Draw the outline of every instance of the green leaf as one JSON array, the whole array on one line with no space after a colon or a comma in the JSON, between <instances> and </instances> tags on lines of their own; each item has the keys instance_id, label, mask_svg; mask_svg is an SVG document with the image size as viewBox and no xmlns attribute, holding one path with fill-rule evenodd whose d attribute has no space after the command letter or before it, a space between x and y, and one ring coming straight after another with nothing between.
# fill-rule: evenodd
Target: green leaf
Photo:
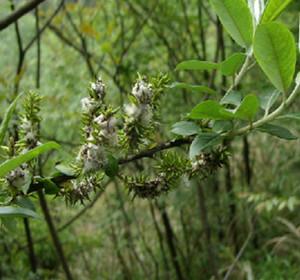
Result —
<instances>
[{"instance_id":1,"label":"green leaf","mask_svg":"<svg viewBox=\"0 0 300 280\"><path fill-rule=\"evenodd\" d=\"M277 119L290 120L295 120L300 121L300 113L288 113L290 114L286 114L278 117Z\"/></svg>"},{"instance_id":2,"label":"green leaf","mask_svg":"<svg viewBox=\"0 0 300 280\"><path fill-rule=\"evenodd\" d=\"M0 217L24 217L33 218L37 218L39 217L37 213L29 209L20 207L8 206L3 206L1 207L0 208Z\"/></svg>"},{"instance_id":3,"label":"green leaf","mask_svg":"<svg viewBox=\"0 0 300 280\"><path fill-rule=\"evenodd\" d=\"M55 169L56 169L61 172L61 173L66 175L68 176L72 176L76 175L76 171L72 166L64 164L57 164L56 166L55 164Z\"/></svg>"},{"instance_id":4,"label":"green leaf","mask_svg":"<svg viewBox=\"0 0 300 280\"><path fill-rule=\"evenodd\" d=\"M175 123L172 127L172 129L171 131L175 134L179 135L186 136L194 135L200 132L200 127L196 124L194 122L184 121L183 121Z\"/></svg>"},{"instance_id":5,"label":"green leaf","mask_svg":"<svg viewBox=\"0 0 300 280\"><path fill-rule=\"evenodd\" d=\"M24 182L22 186L21 187L22 192L25 194L27 194L28 191L32 182L32 177L30 174Z\"/></svg>"},{"instance_id":6,"label":"green leaf","mask_svg":"<svg viewBox=\"0 0 300 280\"><path fill-rule=\"evenodd\" d=\"M297 138L296 136L292 134L289 130L283 127L271 124L265 124L256 129L262 132L267 133L280 138L288 140L296 140Z\"/></svg>"},{"instance_id":7,"label":"green leaf","mask_svg":"<svg viewBox=\"0 0 300 280\"><path fill-rule=\"evenodd\" d=\"M293 0L269 0L266 7L262 17L261 22L264 23L270 22L275 20L283 11Z\"/></svg>"},{"instance_id":8,"label":"green leaf","mask_svg":"<svg viewBox=\"0 0 300 280\"><path fill-rule=\"evenodd\" d=\"M220 104L228 104L232 105L239 106L242 100L242 96L241 92L235 91L230 91L221 99Z\"/></svg>"},{"instance_id":9,"label":"green leaf","mask_svg":"<svg viewBox=\"0 0 300 280\"><path fill-rule=\"evenodd\" d=\"M1 123L0 130L0 146L2 145L5 137L6 132L8 128L9 122L12 117L14 111L17 103L20 98L23 94L24 93L22 93L18 95L10 105L5 113L5 114Z\"/></svg>"},{"instance_id":10,"label":"green leaf","mask_svg":"<svg viewBox=\"0 0 300 280\"><path fill-rule=\"evenodd\" d=\"M108 155L107 160L104 166L104 170L106 175L112 178L116 176L119 170L118 160L114 157L112 155Z\"/></svg>"},{"instance_id":11,"label":"green leaf","mask_svg":"<svg viewBox=\"0 0 300 280\"><path fill-rule=\"evenodd\" d=\"M244 62L246 57L246 55L242 53L236 53L232 55L220 64L220 69L223 75L228 76L232 76L240 69Z\"/></svg>"},{"instance_id":12,"label":"green leaf","mask_svg":"<svg viewBox=\"0 0 300 280\"><path fill-rule=\"evenodd\" d=\"M29 197L23 196L18 196L16 199L16 204L21 207L29 209L33 211L35 211L35 206L33 202L31 201Z\"/></svg>"},{"instance_id":13,"label":"green leaf","mask_svg":"<svg viewBox=\"0 0 300 280\"><path fill-rule=\"evenodd\" d=\"M259 95L260 101L260 107L264 110L268 112L272 107L280 95L280 92L277 90L269 90L263 94Z\"/></svg>"},{"instance_id":14,"label":"green leaf","mask_svg":"<svg viewBox=\"0 0 300 280\"><path fill-rule=\"evenodd\" d=\"M228 121L218 120L216 121L215 121L213 125L212 130L214 132L220 133L232 130L233 128L233 123L232 121Z\"/></svg>"},{"instance_id":15,"label":"green leaf","mask_svg":"<svg viewBox=\"0 0 300 280\"><path fill-rule=\"evenodd\" d=\"M53 149L59 149L60 145L55 142L50 142L46 143L39 146L23 154L22 154L4 162L0 165L0 177L3 177L12 170L16 168L22 164L31 160L37 157L42 153L46 152Z\"/></svg>"},{"instance_id":16,"label":"green leaf","mask_svg":"<svg viewBox=\"0 0 300 280\"><path fill-rule=\"evenodd\" d=\"M195 107L194 107L189 115L190 118L198 120L199 119L223 120L233 119L234 115L234 114L228 111L224 108L217 102L212 100L208 100L199 104Z\"/></svg>"},{"instance_id":17,"label":"green leaf","mask_svg":"<svg viewBox=\"0 0 300 280\"><path fill-rule=\"evenodd\" d=\"M185 83L177 82L176 82L169 86L169 88L174 89L172 88L179 89L185 89L190 90L197 93L201 93L216 94L216 91L208 87L200 85L193 85Z\"/></svg>"},{"instance_id":18,"label":"green leaf","mask_svg":"<svg viewBox=\"0 0 300 280\"><path fill-rule=\"evenodd\" d=\"M17 229L17 218L13 217L5 216L6 217L2 216L2 218L0 215L0 230L2 226L7 232L15 232Z\"/></svg>"},{"instance_id":19,"label":"green leaf","mask_svg":"<svg viewBox=\"0 0 300 280\"><path fill-rule=\"evenodd\" d=\"M296 44L292 34L285 26L279 23L272 22L258 26L254 40L254 54L260 66L275 87L282 92L286 92L292 82L295 71L296 59Z\"/></svg>"},{"instance_id":20,"label":"green leaf","mask_svg":"<svg viewBox=\"0 0 300 280\"><path fill-rule=\"evenodd\" d=\"M300 83L300 72L298 72L295 80L296 84L299 85ZM300 33L300 25L299 27L299 35ZM299 50L300 52L300 49Z\"/></svg>"},{"instance_id":21,"label":"green leaf","mask_svg":"<svg viewBox=\"0 0 300 280\"><path fill-rule=\"evenodd\" d=\"M255 116L258 111L259 107L259 100L256 95L252 94L250 94L245 97L240 105L235 112L235 117L239 118L239 119L251 121Z\"/></svg>"},{"instance_id":22,"label":"green leaf","mask_svg":"<svg viewBox=\"0 0 300 280\"><path fill-rule=\"evenodd\" d=\"M189 152L189 156L191 160L192 159L203 151L217 144L218 144L221 139L220 135L216 133L201 133L196 136L191 144Z\"/></svg>"},{"instance_id":23,"label":"green leaf","mask_svg":"<svg viewBox=\"0 0 300 280\"><path fill-rule=\"evenodd\" d=\"M45 191L45 193L50 195L57 194L59 191L60 190L58 186L49 178L38 178L37 181L38 182L42 184L43 188Z\"/></svg>"},{"instance_id":24,"label":"green leaf","mask_svg":"<svg viewBox=\"0 0 300 280\"><path fill-rule=\"evenodd\" d=\"M182 62L177 65L175 70L196 70L200 71L209 70L213 70L218 69L219 65L216 63L206 61L194 60L188 60Z\"/></svg>"},{"instance_id":25,"label":"green leaf","mask_svg":"<svg viewBox=\"0 0 300 280\"><path fill-rule=\"evenodd\" d=\"M253 25L252 16L250 11L247 5L245 0L210 0L213 7L220 20L227 31L236 42L241 46L245 48L252 46L253 30Z\"/></svg>"}]
</instances>

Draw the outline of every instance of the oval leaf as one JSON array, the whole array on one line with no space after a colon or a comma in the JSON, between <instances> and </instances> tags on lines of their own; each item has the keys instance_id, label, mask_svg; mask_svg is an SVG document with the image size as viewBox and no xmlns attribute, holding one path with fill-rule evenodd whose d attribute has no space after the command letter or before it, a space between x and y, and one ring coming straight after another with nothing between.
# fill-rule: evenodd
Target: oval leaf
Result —
<instances>
[{"instance_id":1,"label":"oval leaf","mask_svg":"<svg viewBox=\"0 0 300 280\"><path fill-rule=\"evenodd\" d=\"M269 112L269 111L272 107L280 95L280 92L277 90L268 90L263 94L259 95L260 101L260 106L264 111Z\"/></svg>"},{"instance_id":2,"label":"oval leaf","mask_svg":"<svg viewBox=\"0 0 300 280\"><path fill-rule=\"evenodd\" d=\"M272 135L286 140L296 140L297 138L296 136L292 134L289 130L283 127L271 124L265 124L256 129L258 130Z\"/></svg>"},{"instance_id":3,"label":"oval leaf","mask_svg":"<svg viewBox=\"0 0 300 280\"><path fill-rule=\"evenodd\" d=\"M207 149L219 143L219 142L221 138L219 134L215 133L199 133L194 139L190 147L189 154L190 159L192 159L206 149Z\"/></svg>"},{"instance_id":4,"label":"oval leaf","mask_svg":"<svg viewBox=\"0 0 300 280\"><path fill-rule=\"evenodd\" d=\"M254 40L254 54L260 66L275 87L282 92L286 92L292 82L295 70L296 60L296 44L292 34L285 26L279 23L273 23L269 23L258 26Z\"/></svg>"},{"instance_id":5,"label":"oval leaf","mask_svg":"<svg viewBox=\"0 0 300 280\"><path fill-rule=\"evenodd\" d=\"M227 31L236 42L241 46L246 48L252 46L253 30L253 25L252 16L250 11L247 5L245 0L210 0L213 7L220 20Z\"/></svg>"},{"instance_id":6,"label":"oval leaf","mask_svg":"<svg viewBox=\"0 0 300 280\"><path fill-rule=\"evenodd\" d=\"M187 136L194 135L200 132L200 127L193 122L183 121L176 123L172 126L172 130L171 131L175 134L181 135L183 136Z\"/></svg>"},{"instance_id":7,"label":"oval leaf","mask_svg":"<svg viewBox=\"0 0 300 280\"><path fill-rule=\"evenodd\" d=\"M202 93L215 94L216 92L216 91L208 87L200 85L193 85L185 83L180 82L176 82L169 86L169 88L174 89L172 88L179 89L185 89L190 90L197 93Z\"/></svg>"},{"instance_id":8,"label":"oval leaf","mask_svg":"<svg viewBox=\"0 0 300 280\"><path fill-rule=\"evenodd\" d=\"M261 22L264 23L270 22L276 19L283 11L293 0L269 0L262 17Z\"/></svg>"},{"instance_id":9,"label":"oval leaf","mask_svg":"<svg viewBox=\"0 0 300 280\"><path fill-rule=\"evenodd\" d=\"M59 149L60 145L55 142L48 142L33 149L25 153L6 161L0 165L0 177L4 176L12 170L16 168L22 164L31 160L37 157L42 153L46 152L53 149Z\"/></svg>"},{"instance_id":10,"label":"oval leaf","mask_svg":"<svg viewBox=\"0 0 300 280\"><path fill-rule=\"evenodd\" d=\"M239 106L242 100L242 96L241 92L232 90L234 91L230 91L224 95L220 102L220 104L228 104L232 105Z\"/></svg>"},{"instance_id":11,"label":"oval leaf","mask_svg":"<svg viewBox=\"0 0 300 280\"><path fill-rule=\"evenodd\" d=\"M212 100L208 100L199 104L195 107L194 107L189 115L190 119L202 119L221 120L226 120L234 118L234 114L228 111L217 102Z\"/></svg>"},{"instance_id":12,"label":"oval leaf","mask_svg":"<svg viewBox=\"0 0 300 280\"><path fill-rule=\"evenodd\" d=\"M255 116L259 108L259 101L256 95L252 94L250 94L245 97L240 105L237 109L235 113L235 117L241 119L251 121Z\"/></svg>"},{"instance_id":13,"label":"oval leaf","mask_svg":"<svg viewBox=\"0 0 300 280\"><path fill-rule=\"evenodd\" d=\"M228 76L232 76L240 69L244 62L246 57L246 55L242 53L236 53L232 55L231 56L221 63L220 69L223 75Z\"/></svg>"},{"instance_id":14,"label":"oval leaf","mask_svg":"<svg viewBox=\"0 0 300 280\"><path fill-rule=\"evenodd\" d=\"M288 113L290 114L286 114L278 117L278 119L289 120L295 120L300 121L300 113Z\"/></svg>"},{"instance_id":15,"label":"oval leaf","mask_svg":"<svg viewBox=\"0 0 300 280\"><path fill-rule=\"evenodd\" d=\"M196 70L200 71L209 70L213 70L218 69L219 65L216 63L206 61L194 60L188 60L180 63L176 66L176 70Z\"/></svg>"}]
</instances>

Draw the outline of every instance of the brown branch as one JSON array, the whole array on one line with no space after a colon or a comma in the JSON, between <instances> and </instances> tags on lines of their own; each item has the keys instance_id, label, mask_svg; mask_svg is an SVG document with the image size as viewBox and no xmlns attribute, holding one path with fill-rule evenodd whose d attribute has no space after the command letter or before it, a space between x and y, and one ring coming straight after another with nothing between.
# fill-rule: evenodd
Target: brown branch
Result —
<instances>
[{"instance_id":1,"label":"brown branch","mask_svg":"<svg viewBox=\"0 0 300 280\"><path fill-rule=\"evenodd\" d=\"M65 36L63 32L57 27L51 24L50 23L49 28L63 43L72 48L76 51L84 58L90 58L95 62L101 64L101 71L102 71L110 77L114 77L113 76L107 68L105 68L101 61L97 58L91 53L82 49L82 48L76 45L72 40Z\"/></svg>"},{"instance_id":2,"label":"brown branch","mask_svg":"<svg viewBox=\"0 0 300 280\"><path fill-rule=\"evenodd\" d=\"M40 4L46 0L32 0L21 7L17 10L13 12L9 15L1 20L0 21L0 31L4 29L16 21L27 13L34 9Z\"/></svg>"},{"instance_id":3,"label":"brown branch","mask_svg":"<svg viewBox=\"0 0 300 280\"><path fill-rule=\"evenodd\" d=\"M144 158L151 158L157 153L161 151L173 148L182 146L188 144L190 144L192 140L191 138L184 138L180 139L174 140L167 142L158 145L153 148L142 151L140 153L125 158L121 158L118 160L118 164L123 165L121 164L125 164ZM52 178L51 179L54 183L58 185L76 178L76 176L71 176L64 174L59 174L59 175ZM40 182L36 182L31 184L29 189L28 192L29 193L35 192L42 189L44 184Z\"/></svg>"},{"instance_id":4,"label":"brown branch","mask_svg":"<svg viewBox=\"0 0 300 280\"><path fill-rule=\"evenodd\" d=\"M119 159L119 164L124 164L137 160L144 158L151 158L158 152L175 147L178 147L187 144L191 143L191 139L189 138L181 138L183 139L171 140L173 141L163 143L158 145L153 148L146 150L143 151L135 155L127 157L128 158Z\"/></svg>"},{"instance_id":5,"label":"brown branch","mask_svg":"<svg viewBox=\"0 0 300 280\"><path fill-rule=\"evenodd\" d=\"M59 258L65 274L67 280L72 280L73 278L68 264L67 259L65 256L63 248L56 229L51 216L45 196L42 190L40 190L39 192L38 190L38 195L41 208L49 230L56 252Z\"/></svg>"},{"instance_id":6,"label":"brown branch","mask_svg":"<svg viewBox=\"0 0 300 280\"><path fill-rule=\"evenodd\" d=\"M38 37L41 37L42 34L47 28L48 27L59 12L62 7L64 3L64 0L61 0L60 4L58 6L53 13L45 23L35 35L26 46L24 49L24 52L27 52L30 47L34 44L35 40L37 40Z\"/></svg>"}]
</instances>

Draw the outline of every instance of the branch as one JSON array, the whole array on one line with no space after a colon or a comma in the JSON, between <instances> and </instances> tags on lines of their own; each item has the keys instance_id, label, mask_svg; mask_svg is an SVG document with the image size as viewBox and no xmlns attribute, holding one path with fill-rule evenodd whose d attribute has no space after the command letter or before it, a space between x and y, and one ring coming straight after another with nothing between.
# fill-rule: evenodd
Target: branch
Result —
<instances>
[{"instance_id":1,"label":"branch","mask_svg":"<svg viewBox=\"0 0 300 280\"><path fill-rule=\"evenodd\" d=\"M76 221L82 216L90 209L92 208L102 195L103 194L105 189L111 182L111 180L109 180L100 188L102 189L98 190L92 200L80 210L73 216L66 221L66 222L56 228L58 233L63 231L73 224ZM43 241L47 240L48 236L44 236L32 241L35 243L39 243ZM23 245L18 248L19 250L23 250L27 248L25 247L27 246Z\"/></svg>"},{"instance_id":2,"label":"branch","mask_svg":"<svg viewBox=\"0 0 300 280\"><path fill-rule=\"evenodd\" d=\"M179 139L168 142L166 142L156 146L153 148L146 150L143 151L135 155L131 156L127 158L119 159L118 163L121 164L126 164L130 162L144 158L152 158L154 155L155 154L163 150L169 149L174 147L178 147L183 145L191 143L191 139L189 138L181 138L183 139Z\"/></svg>"},{"instance_id":3,"label":"branch","mask_svg":"<svg viewBox=\"0 0 300 280\"><path fill-rule=\"evenodd\" d=\"M57 8L41 28L35 35L27 45L24 49L24 52L26 52L33 44L38 37L41 37L42 34L51 23L52 21L56 16L58 14L64 3L64 0L61 0L61 1Z\"/></svg>"},{"instance_id":4,"label":"branch","mask_svg":"<svg viewBox=\"0 0 300 280\"><path fill-rule=\"evenodd\" d=\"M1 20L0 21L0 31L4 29L16 21L27 13L34 9L40 4L46 0L32 0L21 7L17 10L13 12L8 16Z\"/></svg>"},{"instance_id":5,"label":"branch","mask_svg":"<svg viewBox=\"0 0 300 280\"><path fill-rule=\"evenodd\" d=\"M92 59L95 62L100 64L101 66L101 71L102 71L110 77L114 77L113 76L106 67L104 67L102 63L99 59L94 56L94 54L90 53L89 52L84 50L75 44L72 40L65 36L61 30L57 27L54 25L50 24L49 27L50 30L64 43L68 46L72 48L79 53L82 57L86 59L87 57Z\"/></svg>"},{"instance_id":6,"label":"branch","mask_svg":"<svg viewBox=\"0 0 300 280\"><path fill-rule=\"evenodd\" d=\"M270 122L277 118L280 114L282 114L284 110L290 106L298 95L298 94L300 90L300 82L299 84L297 83L290 95L285 102L281 103L281 105L271 113L258 120L252 124L246 125L248 126L243 127L232 133L232 135L228 134L225 133L224 136L229 136L242 135L252 130L261 126L266 123Z\"/></svg>"},{"instance_id":7,"label":"branch","mask_svg":"<svg viewBox=\"0 0 300 280\"><path fill-rule=\"evenodd\" d=\"M184 138L180 139L174 140L160 144L153 148L142 151L140 153L124 158L120 158L117 163L121 165L125 164L144 158L151 158L157 153L161 151L173 148L178 147L191 143L192 139L190 138ZM58 185L64 183L73 179L76 179L76 176L70 176L62 173L50 179L54 182L54 183ZM28 193L32 193L37 191L43 188L43 183L39 182L31 183Z\"/></svg>"}]
</instances>

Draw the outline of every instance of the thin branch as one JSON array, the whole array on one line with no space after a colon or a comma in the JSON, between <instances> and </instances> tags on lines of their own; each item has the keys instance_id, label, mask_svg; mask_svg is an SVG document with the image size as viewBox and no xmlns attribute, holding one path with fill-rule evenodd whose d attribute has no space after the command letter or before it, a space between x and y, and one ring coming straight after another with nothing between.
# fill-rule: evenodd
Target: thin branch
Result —
<instances>
[{"instance_id":1,"label":"thin branch","mask_svg":"<svg viewBox=\"0 0 300 280\"><path fill-rule=\"evenodd\" d=\"M228 280L233 270L239 259L240 259L246 248L251 239L252 235L252 231L251 230L247 238L241 248L233 262L227 272L223 280Z\"/></svg>"},{"instance_id":2,"label":"thin branch","mask_svg":"<svg viewBox=\"0 0 300 280\"><path fill-rule=\"evenodd\" d=\"M23 221L26 235L28 250L30 263L32 272L35 273L37 269L36 257L35 254L33 241L30 227L30 223L28 218L24 218Z\"/></svg>"},{"instance_id":3,"label":"thin branch","mask_svg":"<svg viewBox=\"0 0 300 280\"><path fill-rule=\"evenodd\" d=\"M153 148L143 151L135 155L125 158L118 160L119 164L124 164L137 160L144 158L152 158L154 155L155 154L163 150L169 149L174 147L178 147L183 145L191 143L191 139L189 138L181 138L183 139L179 139L168 142L166 142L156 146Z\"/></svg>"},{"instance_id":4,"label":"thin branch","mask_svg":"<svg viewBox=\"0 0 300 280\"><path fill-rule=\"evenodd\" d=\"M102 62L98 61L98 59L91 53L82 49L82 48L78 46L70 39L65 36L60 29L55 26L51 24L50 23L49 28L63 43L72 48L79 53L86 59L88 58L94 59L92 60L100 64L101 64L101 71L102 71L110 77L112 77L114 76L110 73L108 69L103 66Z\"/></svg>"},{"instance_id":5,"label":"thin branch","mask_svg":"<svg viewBox=\"0 0 300 280\"><path fill-rule=\"evenodd\" d=\"M84 214L88 211L87 210L91 209L102 195L105 189L111 181L112 180L108 180L102 187L101 190L97 192L93 199L91 200L89 204L88 204L76 214L66 222L58 228L58 232L60 232L64 230L74 223L76 221Z\"/></svg>"},{"instance_id":6,"label":"thin branch","mask_svg":"<svg viewBox=\"0 0 300 280\"><path fill-rule=\"evenodd\" d=\"M4 29L16 21L27 13L34 9L40 4L46 0L32 0L13 12L8 16L0 20L0 31Z\"/></svg>"},{"instance_id":7,"label":"thin branch","mask_svg":"<svg viewBox=\"0 0 300 280\"><path fill-rule=\"evenodd\" d=\"M41 208L49 230L56 252L60 260L62 266L65 273L66 279L71 280L73 279L67 260L64 253L63 248L56 229L51 216L47 203L45 196L42 190L41 189L38 193Z\"/></svg>"},{"instance_id":8,"label":"thin branch","mask_svg":"<svg viewBox=\"0 0 300 280\"><path fill-rule=\"evenodd\" d=\"M41 37L42 34L51 23L56 16L59 12L63 5L65 0L62 0L55 11L53 13L41 28L35 35L31 40L26 46L24 49L24 52L27 52L30 47L34 44L35 40L37 40L38 37Z\"/></svg>"},{"instance_id":9,"label":"thin branch","mask_svg":"<svg viewBox=\"0 0 300 280\"><path fill-rule=\"evenodd\" d=\"M14 85L14 96L17 96L19 89L20 80L25 57L25 53L23 49L23 43L22 38L19 27L18 21L15 21L14 23L16 36L17 40L18 50L18 55L19 55L15 78ZM13 0L11 0L11 10L14 11L15 7Z\"/></svg>"}]
</instances>

